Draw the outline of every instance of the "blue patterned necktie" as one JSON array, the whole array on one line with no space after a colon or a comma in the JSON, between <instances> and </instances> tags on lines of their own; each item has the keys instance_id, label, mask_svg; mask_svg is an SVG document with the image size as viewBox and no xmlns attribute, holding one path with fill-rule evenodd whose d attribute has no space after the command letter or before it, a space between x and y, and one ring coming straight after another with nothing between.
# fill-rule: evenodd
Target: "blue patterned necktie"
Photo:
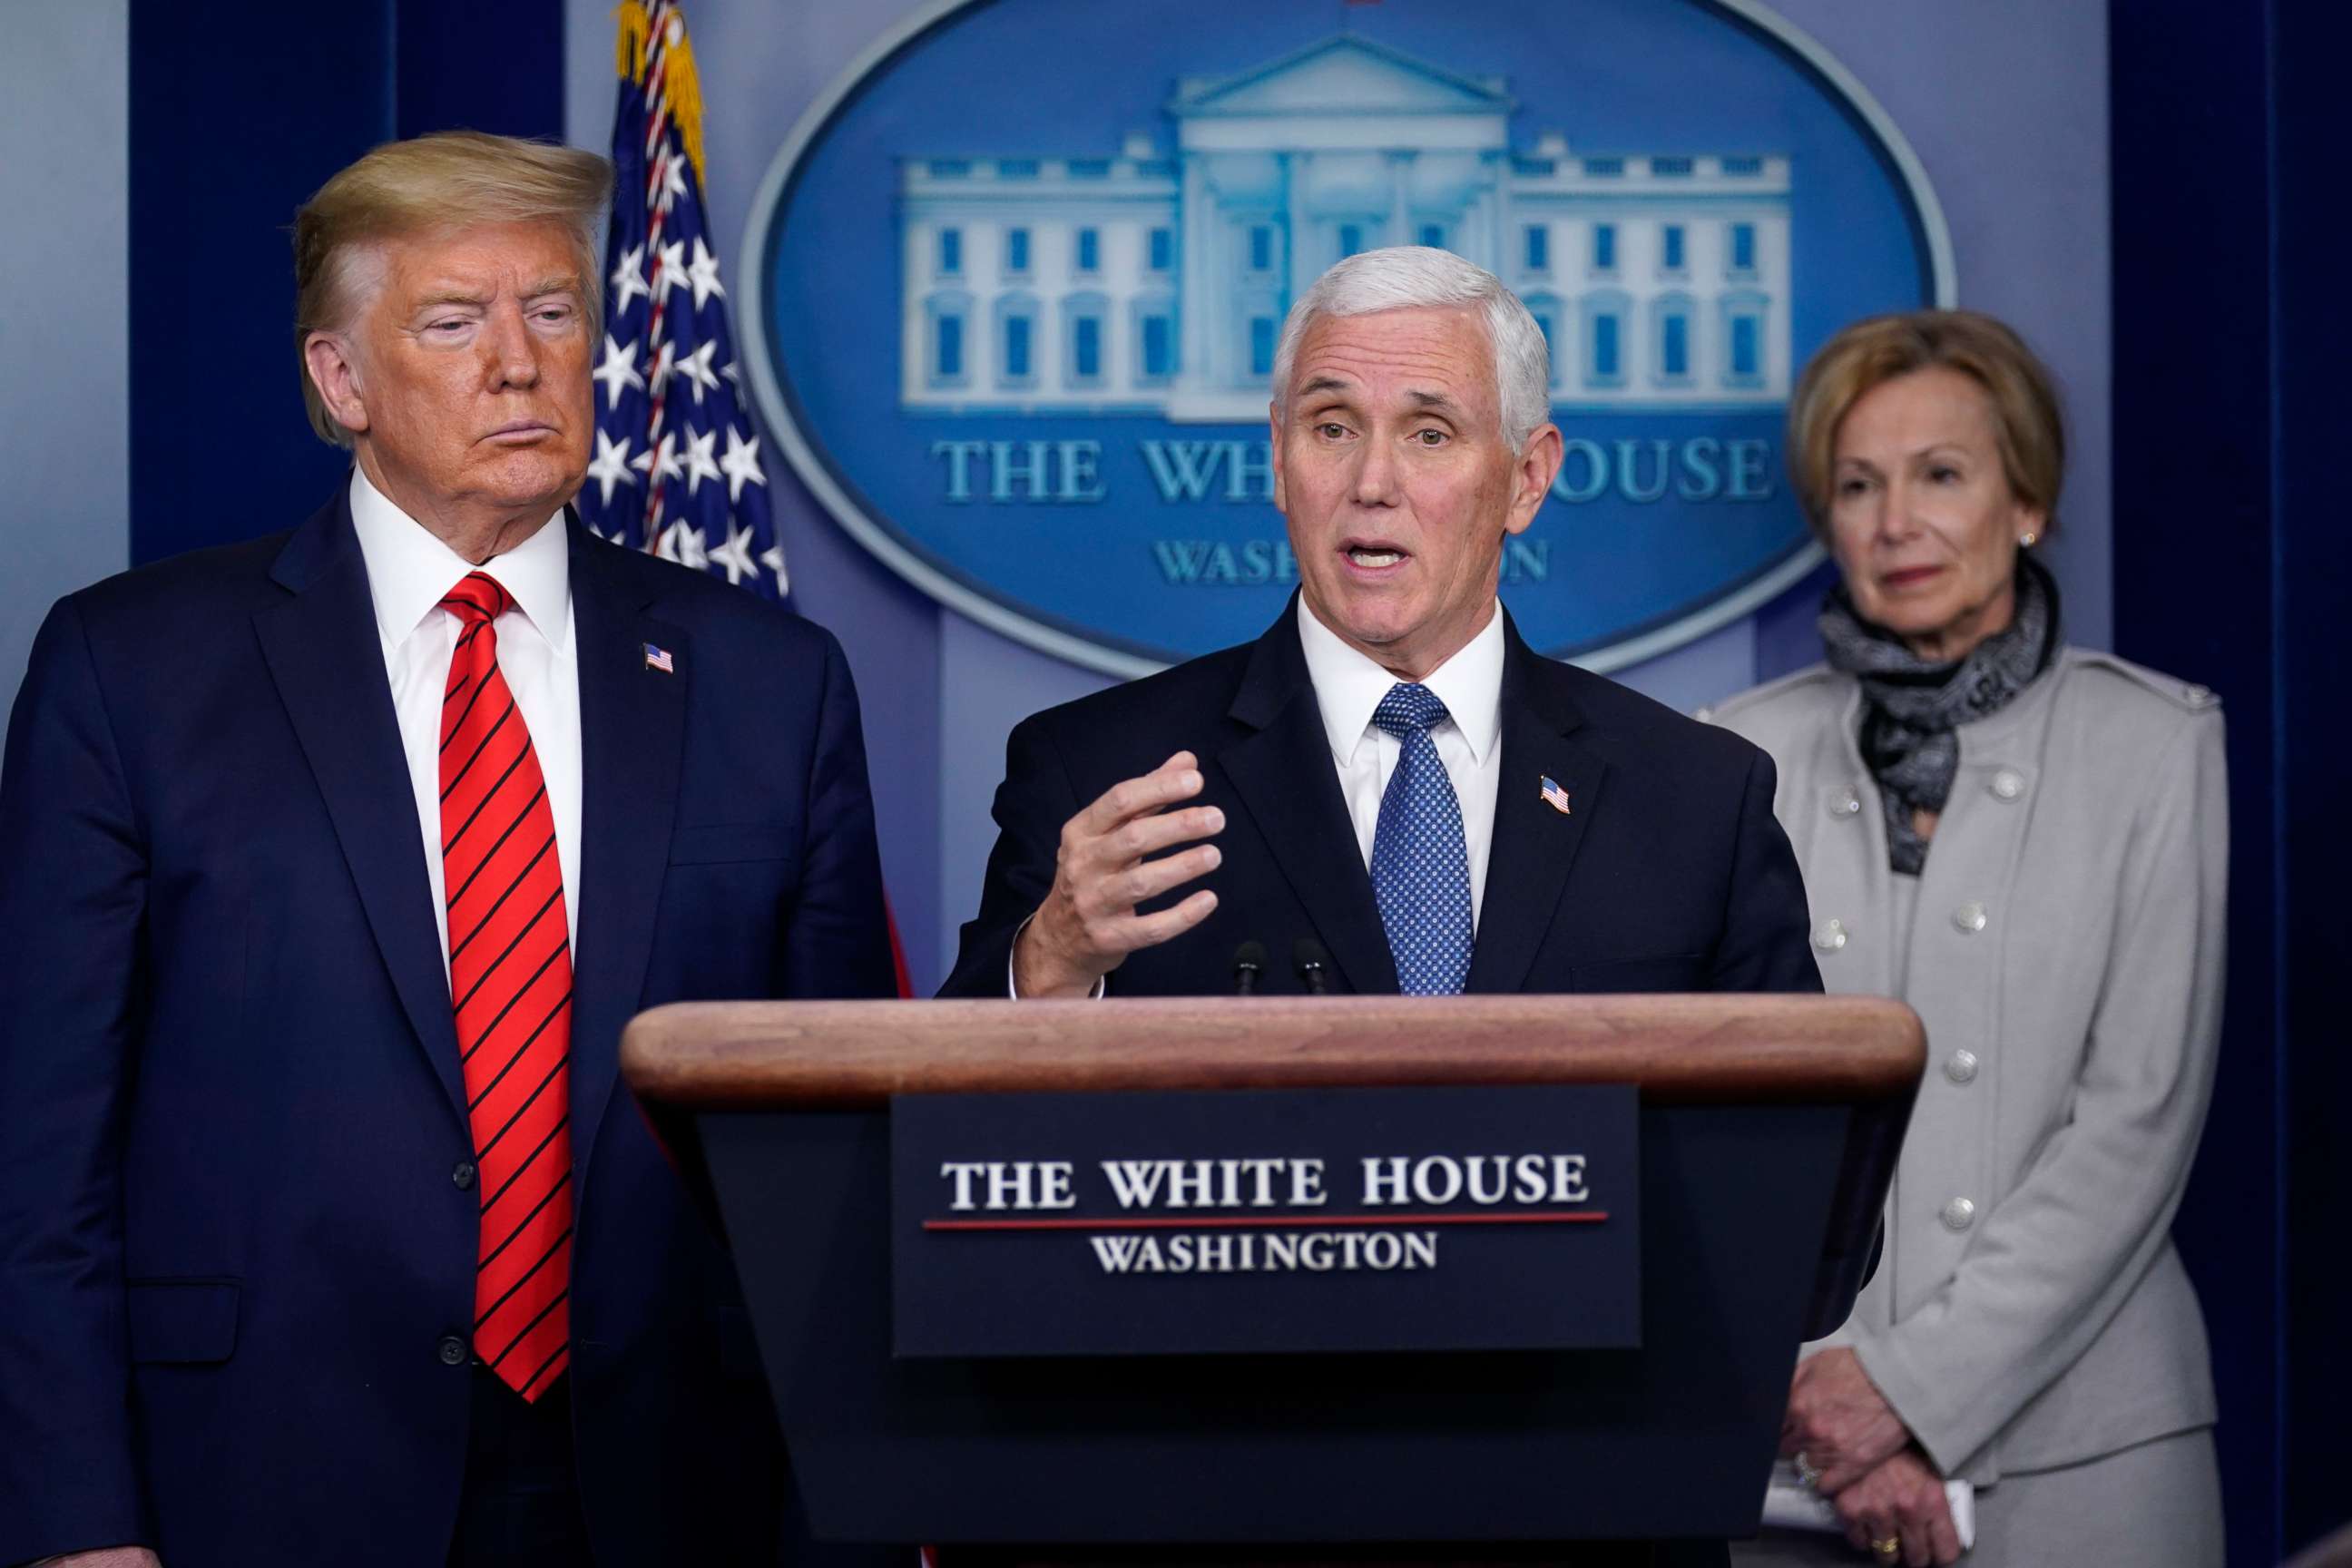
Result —
<instances>
[{"instance_id":1,"label":"blue patterned necktie","mask_svg":"<svg viewBox=\"0 0 2352 1568\"><path fill-rule=\"evenodd\" d=\"M1423 685L1400 683L1384 695L1371 717L1374 723L1401 741L1402 754L1381 798L1370 866L1373 890L1403 994L1457 994L1463 991L1472 954L1474 937L1465 831L1458 799L1428 730L1449 715L1442 700Z\"/></svg>"}]
</instances>

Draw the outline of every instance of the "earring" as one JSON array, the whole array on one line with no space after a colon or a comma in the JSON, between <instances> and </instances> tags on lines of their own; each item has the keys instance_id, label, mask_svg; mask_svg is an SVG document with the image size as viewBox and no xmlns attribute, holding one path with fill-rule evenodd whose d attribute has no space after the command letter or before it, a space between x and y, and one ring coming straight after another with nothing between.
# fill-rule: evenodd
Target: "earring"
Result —
<instances>
[{"instance_id":1,"label":"earring","mask_svg":"<svg viewBox=\"0 0 2352 1568\"><path fill-rule=\"evenodd\" d=\"M2037 542L2038 536L2036 532L2029 531L2020 536L2018 542L2021 548L2032 548Z\"/></svg>"}]
</instances>

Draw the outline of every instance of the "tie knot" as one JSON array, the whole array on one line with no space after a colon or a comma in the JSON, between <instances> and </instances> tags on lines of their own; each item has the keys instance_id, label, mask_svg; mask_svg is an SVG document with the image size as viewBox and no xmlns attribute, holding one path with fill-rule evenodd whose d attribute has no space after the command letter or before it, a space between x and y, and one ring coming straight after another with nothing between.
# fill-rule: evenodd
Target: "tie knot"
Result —
<instances>
[{"instance_id":1,"label":"tie knot","mask_svg":"<svg viewBox=\"0 0 2352 1568\"><path fill-rule=\"evenodd\" d=\"M513 605L514 600L494 578L479 571L467 574L439 603L469 626L491 621Z\"/></svg>"},{"instance_id":2,"label":"tie knot","mask_svg":"<svg viewBox=\"0 0 2352 1568\"><path fill-rule=\"evenodd\" d=\"M1426 730L1450 716L1443 701L1426 687L1416 683L1398 683L1381 700L1372 715L1372 722L1401 740Z\"/></svg>"}]
</instances>

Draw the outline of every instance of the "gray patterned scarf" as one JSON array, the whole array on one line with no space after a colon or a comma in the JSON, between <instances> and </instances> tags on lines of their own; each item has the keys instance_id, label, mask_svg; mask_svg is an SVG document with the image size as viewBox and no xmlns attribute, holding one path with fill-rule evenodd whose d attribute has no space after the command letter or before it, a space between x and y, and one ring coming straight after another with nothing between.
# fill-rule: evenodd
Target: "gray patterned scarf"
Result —
<instances>
[{"instance_id":1,"label":"gray patterned scarf","mask_svg":"<svg viewBox=\"0 0 2352 1568\"><path fill-rule=\"evenodd\" d=\"M1896 874L1919 875L1928 845L1914 827L1914 811L1941 812L1948 801L1959 758L1956 727L1991 715L2015 699L2048 665L2058 647L2059 605L2055 580L2032 557L2019 553L2014 618L2009 627L1986 638L1958 662L1929 663L1913 653L1895 635L1859 618L1842 583L1832 589L1818 621L1831 668L1857 677L1865 698L1859 748L1878 787L1887 823L1890 864Z\"/></svg>"}]
</instances>

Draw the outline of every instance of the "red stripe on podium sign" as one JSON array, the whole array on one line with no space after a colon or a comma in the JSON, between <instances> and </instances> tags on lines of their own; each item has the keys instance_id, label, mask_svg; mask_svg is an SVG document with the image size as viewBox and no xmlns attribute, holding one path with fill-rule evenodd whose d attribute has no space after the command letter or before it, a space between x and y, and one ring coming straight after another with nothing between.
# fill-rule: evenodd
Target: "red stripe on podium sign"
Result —
<instances>
[{"instance_id":1,"label":"red stripe on podium sign","mask_svg":"<svg viewBox=\"0 0 2352 1568\"><path fill-rule=\"evenodd\" d=\"M925 1231L1119 1231L1143 1229L1191 1229L1388 1226L1508 1225L1601 1223L1610 1217L1606 1210L1444 1214L1251 1216L1087 1218L927 1219L921 1223Z\"/></svg>"}]
</instances>

